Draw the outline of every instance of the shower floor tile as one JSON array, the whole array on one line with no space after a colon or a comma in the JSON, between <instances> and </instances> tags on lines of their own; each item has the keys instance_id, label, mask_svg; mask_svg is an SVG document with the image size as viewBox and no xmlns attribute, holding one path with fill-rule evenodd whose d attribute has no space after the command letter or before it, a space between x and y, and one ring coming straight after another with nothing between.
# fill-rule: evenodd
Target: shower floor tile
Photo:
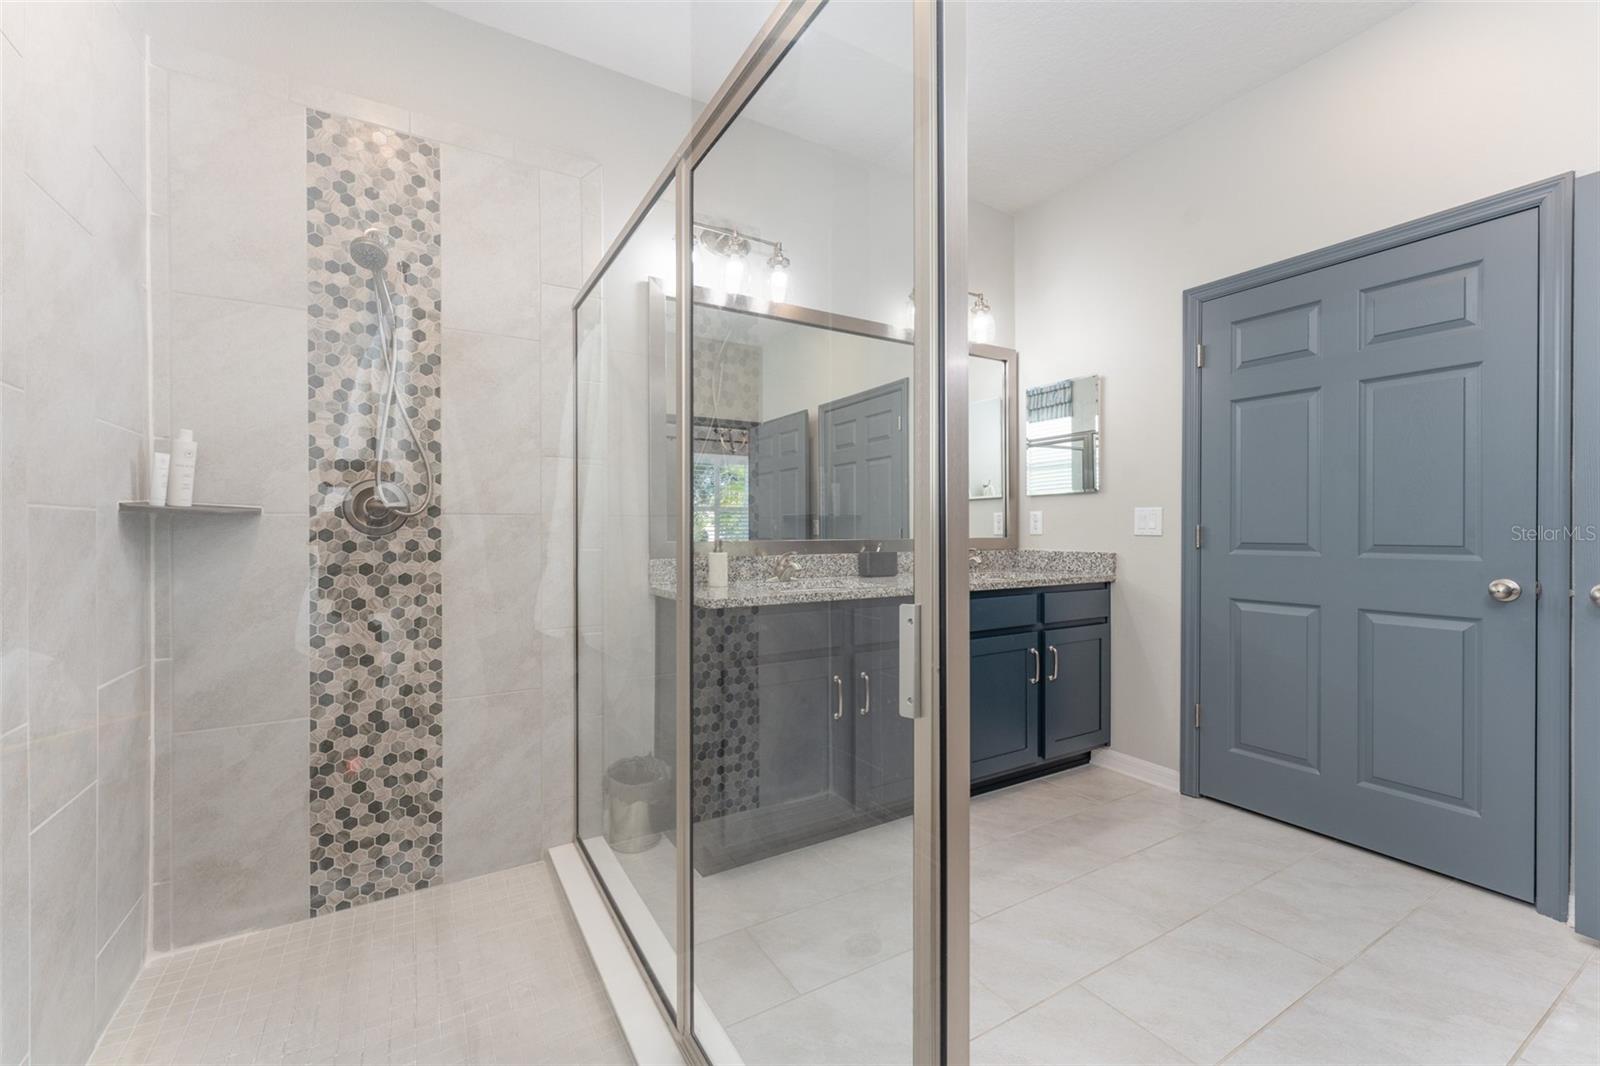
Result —
<instances>
[{"instance_id":1,"label":"shower floor tile","mask_svg":"<svg viewBox=\"0 0 1600 1066\"><path fill-rule=\"evenodd\" d=\"M631 1055L552 872L536 863L152 959L137 979L90 1060L95 1064L281 1063L330 1064L631 1063Z\"/></svg>"}]
</instances>

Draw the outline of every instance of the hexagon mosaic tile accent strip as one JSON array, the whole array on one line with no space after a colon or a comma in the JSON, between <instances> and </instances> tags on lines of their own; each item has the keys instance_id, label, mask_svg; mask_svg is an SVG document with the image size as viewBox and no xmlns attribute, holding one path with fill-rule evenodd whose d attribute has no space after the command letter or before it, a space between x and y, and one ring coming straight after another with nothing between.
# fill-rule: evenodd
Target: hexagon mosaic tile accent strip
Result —
<instances>
[{"instance_id":1,"label":"hexagon mosaic tile accent strip","mask_svg":"<svg viewBox=\"0 0 1600 1066\"><path fill-rule=\"evenodd\" d=\"M350 118L307 110L308 422L312 588L310 599L311 809L309 913L313 916L424 887L437 880L442 864L442 624L440 502L441 251L439 147L432 142ZM338 511L346 492L372 474L385 374L373 274L352 261L349 241L375 228L392 241L387 268L405 327L396 331L402 361L396 392L432 461L433 499L426 511L385 536L367 536L355 530ZM389 428L385 473L419 501L428 490L422 456L396 413Z\"/></svg>"}]
</instances>

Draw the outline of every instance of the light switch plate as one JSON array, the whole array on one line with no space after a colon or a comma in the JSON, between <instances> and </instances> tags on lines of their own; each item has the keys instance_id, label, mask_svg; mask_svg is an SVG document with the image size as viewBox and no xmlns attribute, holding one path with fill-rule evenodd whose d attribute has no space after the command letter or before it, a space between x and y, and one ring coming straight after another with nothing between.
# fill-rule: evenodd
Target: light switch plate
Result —
<instances>
[{"instance_id":1,"label":"light switch plate","mask_svg":"<svg viewBox=\"0 0 1600 1066\"><path fill-rule=\"evenodd\" d=\"M1159 507L1135 507L1134 512L1134 536L1154 536L1158 537L1163 535L1163 509Z\"/></svg>"},{"instance_id":2,"label":"light switch plate","mask_svg":"<svg viewBox=\"0 0 1600 1066\"><path fill-rule=\"evenodd\" d=\"M996 511L992 516L991 528L993 536L1005 536L1004 519L1004 513Z\"/></svg>"},{"instance_id":3,"label":"light switch plate","mask_svg":"<svg viewBox=\"0 0 1600 1066\"><path fill-rule=\"evenodd\" d=\"M1029 511L1029 533L1035 535L1039 535L1044 532L1044 528L1042 511L1037 510Z\"/></svg>"}]
</instances>

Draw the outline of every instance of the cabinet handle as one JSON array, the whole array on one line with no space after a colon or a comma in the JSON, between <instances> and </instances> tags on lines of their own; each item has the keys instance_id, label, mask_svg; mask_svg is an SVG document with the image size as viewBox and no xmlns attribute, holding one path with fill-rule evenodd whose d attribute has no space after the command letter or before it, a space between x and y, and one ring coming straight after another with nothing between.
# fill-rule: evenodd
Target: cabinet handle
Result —
<instances>
[{"instance_id":1,"label":"cabinet handle","mask_svg":"<svg viewBox=\"0 0 1600 1066\"><path fill-rule=\"evenodd\" d=\"M1028 651L1032 658L1033 666L1033 672L1028 682L1037 686L1041 679L1041 674L1042 658L1037 648L1029 648Z\"/></svg>"},{"instance_id":2,"label":"cabinet handle","mask_svg":"<svg viewBox=\"0 0 1600 1066\"><path fill-rule=\"evenodd\" d=\"M869 674L865 671L861 671L859 675L864 684L864 705L860 708L859 713L862 716L869 716L871 709L871 683Z\"/></svg>"},{"instance_id":3,"label":"cabinet handle","mask_svg":"<svg viewBox=\"0 0 1600 1066\"><path fill-rule=\"evenodd\" d=\"M831 679L835 689L835 709L832 717L835 721L842 719L844 712L844 694L842 678L836 674Z\"/></svg>"},{"instance_id":4,"label":"cabinet handle","mask_svg":"<svg viewBox=\"0 0 1600 1066\"><path fill-rule=\"evenodd\" d=\"M1051 655L1051 666L1050 673L1046 680L1053 683L1059 679L1059 655L1058 648L1051 644L1048 648Z\"/></svg>"}]
</instances>

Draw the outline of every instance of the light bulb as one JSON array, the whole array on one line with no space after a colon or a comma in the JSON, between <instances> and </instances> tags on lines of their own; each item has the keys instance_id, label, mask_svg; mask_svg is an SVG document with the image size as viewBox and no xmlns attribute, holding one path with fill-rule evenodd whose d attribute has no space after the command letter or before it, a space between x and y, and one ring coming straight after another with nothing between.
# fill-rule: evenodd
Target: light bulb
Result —
<instances>
[{"instance_id":1,"label":"light bulb","mask_svg":"<svg viewBox=\"0 0 1600 1066\"><path fill-rule=\"evenodd\" d=\"M707 290L711 302L718 303L722 301L722 294L717 285L718 274L713 268L714 251L704 240L696 238L693 250L693 275L691 288L701 287Z\"/></svg>"},{"instance_id":2,"label":"light bulb","mask_svg":"<svg viewBox=\"0 0 1600 1066\"><path fill-rule=\"evenodd\" d=\"M985 311L980 311L973 315L971 322L972 340L981 343L989 343L993 341L995 332L995 323L992 313Z\"/></svg>"},{"instance_id":3,"label":"light bulb","mask_svg":"<svg viewBox=\"0 0 1600 1066\"><path fill-rule=\"evenodd\" d=\"M789 279L790 260L783 252L781 244L777 244L767 262L769 268L768 287L769 302L780 303L786 302Z\"/></svg>"},{"instance_id":4,"label":"light bulb","mask_svg":"<svg viewBox=\"0 0 1600 1066\"><path fill-rule=\"evenodd\" d=\"M724 271L724 290L730 294L737 294L741 292L744 278L745 266L745 256L736 250L731 250L727 256Z\"/></svg>"},{"instance_id":5,"label":"light bulb","mask_svg":"<svg viewBox=\"0 0 1600 1066\"><path fill-rule=\"evenodd\" d=\"M972 293L975 298L969 316L969 330L970 340L979 343L989 343L993 341L995 333L995 322L992 312L982 293Z\"/></svg>"}]
</instances>

